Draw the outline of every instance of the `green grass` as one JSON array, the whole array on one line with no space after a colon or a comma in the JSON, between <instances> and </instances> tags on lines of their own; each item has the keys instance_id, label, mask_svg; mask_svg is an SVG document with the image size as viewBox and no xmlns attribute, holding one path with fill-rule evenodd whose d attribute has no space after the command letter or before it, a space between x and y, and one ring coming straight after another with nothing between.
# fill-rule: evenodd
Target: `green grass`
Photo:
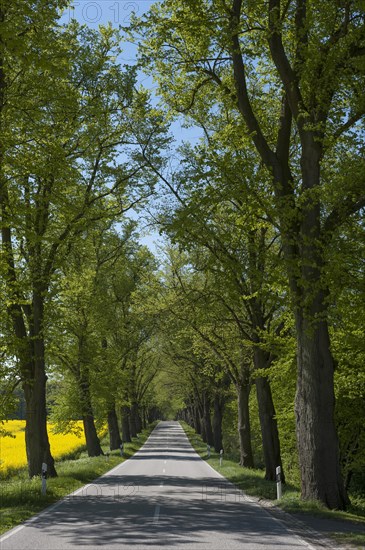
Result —
<instances>
[{"instance_id":1,"label":"green grass","mask_svg":"<svg viewBox=\"0 0 365 550\"><path fill-rule=\"evenodd\" d=\"M278 505L284 510L290 513L295 513L297 512L310 514L325 518L341 520L347 520L363 524L365 529L365 503L363 499L351 499L352 504L348 508L346 511L334 510L330 510L318 501L304 501L300 500L300 492L299 489L296 493L284 492L282 501Z\"/></svg>"},{"instance_id":2,"label":"green grass","mask_svg":"<svg viewBox=\"0 0 365 550\"><path fill-rule=\"evenodd\" d=\"M365 535L357 533L341 533L335 532L330 535L337 543L343 544L347 544L349 543L356 548L360 550L365 547Z\"/></svg>"},{"instance_id":3,"label":"green grass","mask_svg":"<svg viewBox=\"0 0 365 550\"><path fill-rule=\"evenodd\" d=\"M101 442L104 453L110 453L99 457L88 457L86 451L76 451L73 458L64 459L56 462L58 477L47 479L47 495L41 495L41 481L40 477L29 479L26 469L20 470L9 478L1 481L0 506L0 534L14 527L68 494L93 481L101 475L131 457L145 442L156 424L154 422L130 443L124 444L124 454L122 458L119 451L109 451L109 441L107 435Z\"/></svg>"},{"instance_id":4,"label":"green grass","mask_svg":"<svg viewBox=\"0 0 365 550\"><path fill-rule=\"evenodd\" d=\"M277 502L276 483L265 480L263 470L250 469L241 467L237 462L237 460L225 455L221 467L219 463L219 454L211 451L211 455L208 460L207 446L191 427L184 422L180 422L192 445L199 455L217 471L243 491L250 496L274 501L277 506L290 513L303 513L335 520L351 521L365 526L365 500L358 497L350 497L352 503L346 512L328 509L319 502L305 501L300 500L300 488L287 482L283 487L282 499ZM360 545L365 545L365 535L354 533L344 533L333 532L330 536L338 542L352 543L356 549Z\"/></svg>"}]
</instances>

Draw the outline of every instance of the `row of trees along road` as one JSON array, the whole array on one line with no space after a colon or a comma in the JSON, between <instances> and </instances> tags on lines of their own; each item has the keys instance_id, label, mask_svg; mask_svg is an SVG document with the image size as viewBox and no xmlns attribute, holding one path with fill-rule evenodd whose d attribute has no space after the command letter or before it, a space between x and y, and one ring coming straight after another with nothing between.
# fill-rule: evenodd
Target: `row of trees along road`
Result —
<instances>
[{"instance_id":1,"label":"row of trees along road","mask_svg":"<svg viewBox=\"0 0 365 550\"><path fill-rule=\"evenodd\" d=\"M51 417L56 421L58 426L66 428L71 417L82 417L89 456L97 456L102 453L95 424L94 409L98 418L108 422L111 449L118 449L122 441L128 442L140 432L145 423L149 407L146 393L157 372L156 363L157 357L151 357L150 349L154 331L154 320L146 315L143 320L143 326L133 310L136 306L133 292L142 287L155 268L155 262L148 250L139 246L129 224L120 236L106 227L103 232L100 227L88 233L70 254L59 287L57 303L50 303L57 325L50 328L49 363L53 366L55 378L61 375ZM117 409L122 409L122 436L120 436Z\"/></svg>"},{"instance_id":2,"label":"row of trees along road","mask_svg":"<svg viewBox=\"0 0 365 550\"><path fill-rule=\"evenodd\" d=\"M360 216L364 203L364 16L360 2L298 1L240 2L162 2L129 29L140 43L140 63L156 78L163 110L151 106L146 92L136 88L137 69L118 64L121 36L109 26L93 31L74 22L59 27L59 12L67 3L60 0L15 1L1 9L0 95L1 321L1 418L14 406L13 389L21 383L26 402L26 442L29 476L38 475L45 460L51 475L56 475L47 434L47 405L60 430L74 429L73 420L82 417L89 455L102 454L97 432L98 423L108 421L111 449L134 436L159 407L185 417L217 451L228 444L230 426L237 428L240 465L253 467L260 446L267 479L275 479L275 468L281 464L289 476L297 455L292 435L295 425L303 498L320 500L331 508L344 508L348 502L346 488L364 460L364 342L359 324L364 317L363 223ZM134 223L126 219L127 211L145 206L152 194L157 198L153 213L156 224L170 241L160 268L149 251L139 245ZM181 114L205 136L196 146L183 145L178 152L179 165L168 163L166 125Z\"/></svg>"},{"instance_id":3,"label":"row of trees along road","mask_svg":"<svg viewBox=\"0 0 365 550\"><path fill-rule=\"evenodd\" d=\"M133 21L134 33L141 42L141 63L155 78L162 98L171 115L184 113L190 123L203 126L212 161L208 169L215 170L214 152L220 160L241 159L240 169L241 191L238 197L233 186L228 186L227 200L245 204L245 197L253 208L257 203L279 235L281 260L285 267L288 283L287 292L295 322L297 357L296 425L303 498L320 500L332 508L344 508L348 501L341 474L338 440L335 424L334 359L330 337L331 292L330 285L331 254L350 216L355 215L364 205L364 181L365 175L362 122L365 110L364 95L364 62L365 30L363 4L359 1L332 2L320 0L311 2L304 0L284 2L277 0L244 3L240 0L207 2L203 0L191 3L166 0L150 8L148 15ZM265 332L265 318L259 304L255 307L252 292L248 289L257 328ZM255 331L250 336L255 340L255 356L267 356ZM264 240L255 229L251 244L256 248ZM254 160L247 165L243 161L247 154Z\"/></svg>"},{"instance_id":4,"label":"row of trees along road","mask_svg":"<svg viewBox=\"0 0 365 550\"><path fill-rule=\"evenodd\" d=\"M96 375L90 366L96 361L92 353L111 355L114 350L105 345L103 329L96 342L92 311L99 305L88 300L95 290L105 294L106 289L100 289L100 274L104 265L119 261L117 251L123 244L107 242L117 238L111 234L102 244L99 236L93 243L93 234L98 234L113 223L121 222L126 211L144 201L151 191L156 180L139 151L144 147L158 165L157 148L163 149L161 120L157 112L149 107L146 93L136 90L134 68L120 66L116 61L120 48L120 36L109 26L93 31L74 22L64 27L58 25L60 12L67 2L39 0L33 3L16 1L1 6L0 100L1 120L0 167L0 192L2 247L1 270L2 336L5 352L3 369L8 386L15 377L14 384L21 383L25 395L27 414L25 436L29 476L40 474L42 461L47 462L49 475L56 475L48 439L46 420L46 363L51 359L55 341L64 344L58 358L63 366L66 361L80 393L80 405L90 454L101 453L93 423L90 394ZM75 274L80 267L80 276Z\"/></svg>"}]
</instances>

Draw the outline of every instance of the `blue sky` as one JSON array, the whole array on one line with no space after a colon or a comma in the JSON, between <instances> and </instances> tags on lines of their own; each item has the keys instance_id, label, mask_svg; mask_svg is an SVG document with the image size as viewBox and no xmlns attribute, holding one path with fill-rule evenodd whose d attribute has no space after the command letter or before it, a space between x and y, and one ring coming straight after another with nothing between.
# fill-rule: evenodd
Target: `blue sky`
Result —
<instances>
[{"instance_id":1,"label":"blue sky","mask_svg":"<svg viewBox=\"0 0 365 550\"><path fill-rule=\"evenodd\" d=\"M127 27L133 12L139 17L148 11L154 0L134 0L130 1L126 0L75 0L70 8L66 10L62 18L62 22L69 22L72 18L77 19L80 23L85 24L93 28L97 28L101 24L105 24L110 22L115 26ZM171 128L173 134L177 142L186 141L196 142L202 135L201 131L197 128L182 128L181 122L176 121ZM157 251L154 242L159 240L158 234L142 222L141 225L141 242L147 245L153 252ZM133 64L136 59L136 47L132 44L127 42L123 44L123 53L120 59L121 63ZM154 90L154 85L153 80L141 74L140 81L146 89ZM132 214L131 217L138 218Z\"/></svg>"}]
</instances>

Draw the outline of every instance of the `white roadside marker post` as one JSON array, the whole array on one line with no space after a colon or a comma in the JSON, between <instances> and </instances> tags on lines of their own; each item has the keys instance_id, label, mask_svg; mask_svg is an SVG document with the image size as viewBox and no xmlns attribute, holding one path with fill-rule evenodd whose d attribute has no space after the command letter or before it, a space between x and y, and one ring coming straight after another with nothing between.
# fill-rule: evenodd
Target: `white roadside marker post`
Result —
<instances>
[{"instance_id":1,"label":"white roadside marker post","mask_svg":"<svg viewBox=\"0 0 365 550\"><path fill-rule=\"evenodd\" d=\"M123 441L120 445L120 452L121 456L123 456L123 452L124 448Z\"/></svg>"},{"instance_id":2,"label":"white roadside marker post","mask_svg":"<svg viewBox=\"0 0 365 550\"><path fill-rule=\"evenodd\" d=\"M42 480L42 484L41 491L42 495L44 495L46 494L47 484L47 465L46 463L42 463L42 470L41 474Z\"/></svg>"},{"instance_id":3,"label":"white roadside marker post","mask_svg":"<svg viewBox=\"0 0 365 550\"><path fill-rule=\"evenodd\" d=\"M211 454L211 449L209 443L207 446L207 453L208 459L210 458Z\"/></svg>"},{"instance_id":4,"label":"white roadside marker post","mask_svg":"<svg viewBox=\"0 0 365 550\"><path fill-rule=\"evenodd\" d=\"M279 466L277 467L276 468L276 472L277 490L277 500L280 500L282 497L282 491L281 472L281 467Z\"/></svg>"},{"instance_id":5,"label":"white roadside marker post","mask_svg":"<svg viewBox=\"0 0 365 550\"><path fill-rule=\"evenodd\" d=\"M221 449L220 452L220 467L222 466L223 456L223 449Z\"/></svg>"}]
</instances>

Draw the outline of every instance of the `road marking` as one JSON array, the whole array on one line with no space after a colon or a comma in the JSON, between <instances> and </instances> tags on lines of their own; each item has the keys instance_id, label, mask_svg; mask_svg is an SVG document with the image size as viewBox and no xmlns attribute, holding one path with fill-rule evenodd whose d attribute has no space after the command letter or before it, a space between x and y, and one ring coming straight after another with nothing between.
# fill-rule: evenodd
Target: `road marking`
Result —
<instances>
[{"instance_id":1,"label":"road marking","mask_svg":"<svg viewBox=\"0 0 365 550\"><path fill-rule=\"evenodd\" d=\"M92 484L87 484L61 498L60 500L53 504L47 507L42 510L37 514L25 520L22 524L11 529L0 536L0 549L2 545L2 542L8 539L38 520L46 516L51 512L56 509L60 506L68 502L69 499L77 495L86 489ZM105 473L98 477L94 482L95 483L104 477L108 476L129 464L128 460L124 460L124 461ZM152 434L156 428L151 432L148 438L144 445L133 455L134 457L138 455L143 454L143 448L150 438Z\"/></svg>"},{"instance_id":2,"label":"road marking","mask_svg":"<svg viewBox=\"0 0 365 550\"><path fill-rule=\"evenodd\" d=\"M153 522L156 523L157 523L159 519L160 509L160 505L156 505L154 516Z\"/></svg>"},{"instance_id":3,"label":"road marking","mask_svg":"<svg viewBox=\"0 0 365 550\"><path fill-rule=\"evenodd\" d=\"M160 484L160 486L161 488L164 484L162 481Z\"/></svg>"},{"instance_id":4,"label":"road marking","mask_svg":"<svg viewBox=\"0 0 365 550\"><path fill-rule=\"evenodd\" d=\"M252 505L257 507L264 511L266 515L276 522L280 524L286 531L290 533L303 545L309 550L317 550L314 546L297 534L285 523L271 514L268 510L257 501L252 499L243 491L238 491L243 495L244 499ZM205 465L209 467L212 472L218 477L226 481L228 485L237 490L237 486L228 480L219 472L213 468L210 464L203 460L197 452L193 449L196 455ZM190 442L184 430L180 424L180 427L187 442L190 443Z\"/></svg>"},{"instance_id":5,"label":"road marking","mask_svg":"<svg viewBox=\"0 0 365 550\"><path fill-rule=\"evenodd\" d=\"M163 473L165 473L165 471L167 470L163 469Z\"/></svg>"},{"instance_id":6,"label":"road marking","mask_svg":"<svg viewBox=\"0 0 365 550\"><path fill-rule=\"evenodd\" d=\"M54 504L46 508L38 514L29 518L25 520L23 524L12 529L0 537L0 546L1 548L2 542L6 540L20 531L24 529L31 524L35 522L40 518L47 515L50 512L54 510L63 504L64 500L58 501ZM81 491L82 489L81 487L77 492Z\"/></svg>"},{"instance_id":7,"label":"road marking","mask_svg":"<svg viewBox=\"0 0 365 550\"><path fill-rule=\"evenodd\" d=\"M168 462L165 460L164 463L165 464Z\"/></svg>"}]
</instances>

